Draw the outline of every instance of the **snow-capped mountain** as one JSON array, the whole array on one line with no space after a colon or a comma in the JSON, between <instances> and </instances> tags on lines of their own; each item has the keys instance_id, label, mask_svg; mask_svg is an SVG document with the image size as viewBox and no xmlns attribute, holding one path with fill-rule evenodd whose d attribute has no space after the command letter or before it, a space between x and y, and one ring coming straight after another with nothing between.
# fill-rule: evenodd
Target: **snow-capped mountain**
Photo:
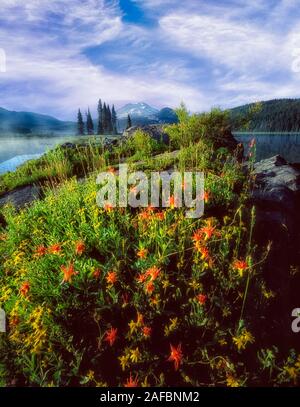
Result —
<instances>
[{"instance_id":1,"label":"snow-capped mountain","mask_svg":"<svg viewBox=\"0 0 300 407\"><path fill-rule=\"evenodd\" d=\"M159 112L159 110L150 106L145 103L142 102L138 103L131 103L127 104L123 107L117 110L117 115L119 119L126 118L127 118L128 114L129 114L131 118L140 117L144 117L151 118L155 119Z\"/></svg>"},{"instance_id":2,"label":"snow-capped mountain","mask_svg":"<svg viewBox=\"0 0 300 407\"><path fill-rule=\"evenodd\" d=\"M160 110L153 107L143 102L138 103L131 103L127 104L123 107L117 110L118 124L119 129L122 130L126 127L129 114L133 125L140 125L162 123L173 123L177 121L177 117L175 112L169 108L164 108Z\"/></svg>"}]
</instances>

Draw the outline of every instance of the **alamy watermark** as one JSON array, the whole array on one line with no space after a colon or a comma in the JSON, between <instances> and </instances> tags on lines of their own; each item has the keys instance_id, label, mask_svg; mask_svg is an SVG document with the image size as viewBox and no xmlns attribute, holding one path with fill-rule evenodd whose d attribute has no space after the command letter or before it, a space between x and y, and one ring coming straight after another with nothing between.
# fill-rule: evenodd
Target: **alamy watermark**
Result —
<instances>
[{"instance_id":1,"label":"alamy watermark","mask_svg":"<svg viewBox=\"0 0 300 407\"><path fill-rule=\"evenodd\" d=\"M0 333L2 333L6 332L6 315L4 310L0 308Z\"/></svg>"},{"instance_id":2,"label":"alamy watermark","mask_svg":"<svg viewBox=\"0 0 300 407\"><path fill-rule=\"evenodd\" d=\"M300 331L300 308L295 308L292 312L292 317L294 317L295 318L292 323L291 327L293 332L295 333L299 333Z\"/></svg>"},{"instance_id":3,"label":"alamy watermark","mask_svg":"<svg viewBox=\"0 0 300 407\"><path fill-rule=\"evenodd\" d=\"M6 53L4 49L0 48L0 73L5 73L6 71Z\"/></svg>"},{"instance_id":4,"label":"alamy watermark","mask_svg":"<svg viewBox=\"0 0 300 407\"><path fill-rule=\"evenodd\" d=\"M129 206L133 208L144 207L163 208L172 207L178 208L183 207L189 208L186 212L186 217L193 218L198 218L202 216L204 212L204 173L200 172L185 172L182 174L176 171L169 173L165 171L161 172L152 172L149 178L146 173L139 171L129 173L127 164L120 164L118 176L112 172L104 172L99 174L97 178L97 183L100 187L97 196L97 203L99 207L125 207Z\"/></svg>"}]
</instances>

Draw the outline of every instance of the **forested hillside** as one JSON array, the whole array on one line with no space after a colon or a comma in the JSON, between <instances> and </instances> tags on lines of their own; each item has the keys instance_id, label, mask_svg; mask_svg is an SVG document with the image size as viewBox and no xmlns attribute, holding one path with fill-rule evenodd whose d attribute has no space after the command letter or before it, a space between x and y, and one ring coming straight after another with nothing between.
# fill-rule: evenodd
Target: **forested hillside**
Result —
<instances>
[{"instance_id":1,"label":"forested hillside","mask_svg":"<svg viewBox=\"0 0 300 407\"><path fill-rule=\"evenodd\" d=\"M266 132L270 131L274 132L287 131L300 131L300 99L276 99L268 101L249 104L235 108L230 111L233 121L233 126L234 130L242 130L261 131Z\"/></svg>"}]
</instances>

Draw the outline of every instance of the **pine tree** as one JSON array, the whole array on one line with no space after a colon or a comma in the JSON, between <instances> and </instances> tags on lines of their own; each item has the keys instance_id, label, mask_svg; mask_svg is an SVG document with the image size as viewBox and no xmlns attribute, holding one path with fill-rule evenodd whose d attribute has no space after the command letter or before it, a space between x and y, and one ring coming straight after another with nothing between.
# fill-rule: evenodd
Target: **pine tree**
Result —
<instances>
[{"instance_id":1,"label":"pine tree","mask_svg":"<svg viewBox=\"0 0 300 407\"><path fill-rule=\"evenodd\" d=\"M128 113L127 121L127 125L126 129L130 129L128 128L132 127L132 123L130 115Z\"/></svg>"},{"instance_id":2,"label":"pine tree","mask_svg":"<svg viewBox=\"0 0 300 407\"><path fill-rule=\"evenodd\" d=\"M107 118L107 109L105 101L103 106L102 113L102 122L103 130L103 134L107 134L107 120L106 122Z\"/></svg>"},{"instance_id":3,"label":"pine tree","mask_svg":"<svg viewBox=\"0 0 300 407\"><path fill-rule=\"evenodd\" d=\"M100 135L104 133L103 128L103 110L102 103L101 99L99 99L98 106L98 125L97 134Z\"/></svg>"},{"instance_id":4,"label":"pine tree","mask_svg":"<svg viewBox=\"0 0 300 407\"><path fill-rule=\"evenodd\" d=\"M111 106L107 105L107 126L108 134L112 134L112 116L111 112L110 107Z\"/></svg>"},{"instance_id":5,"label":"pine tree","mask_svg":"<svg viewBox=\"0 0 300 407\"><path fill-rule=\"evenodd\" d=\"M114 105L112 107L112 134L116 135L117 133L118 135L117 126L117 116L116 111Z\"/></svg>"},{"instance_id":6,"label":"pine tree","mask_svg":"<svg viewBox=\"0 0 300 407\"><path fill-rule=\"evenodd\" d=\"M88 111L86 115L87 119L86 125L87 129L87 134L89 135L93 135L94 133L94 126L92 118L90 111L90 109L88 109Z\"/></svg>"},{"instance_id":7,"label":"pine tree","mask_svg":"<svg viewBox=\"0 0 300 407\"><path fill-rule=\"evenodd\" d=\"M84 135L84 123L82 115L80 108L78 111L77 120L77 129L78 135Z\"/></svg>"}]
</instances>

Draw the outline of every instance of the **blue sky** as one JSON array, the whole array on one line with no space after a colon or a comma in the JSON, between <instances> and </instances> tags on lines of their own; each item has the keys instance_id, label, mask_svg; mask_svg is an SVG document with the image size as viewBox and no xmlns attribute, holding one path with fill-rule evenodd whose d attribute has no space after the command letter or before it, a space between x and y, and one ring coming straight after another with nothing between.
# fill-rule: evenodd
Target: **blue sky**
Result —
<instances>
[{"instance_id":1,"label":"blue sky","mask_svg":"<svg viewBox=\"0 0 300 407\"><path fill-rule=\"evenodd\" d=\"M50 114L62 119L73 119L79 106L84 110L88 105L94 111L99 97L119 107L128 102L144 101L156 107L170 106L175 108L183 100L192 111L208 110L211 106L230 107L253 101L275 98L300 96L300 9L298 0L254 0L247 2L242 0L115 0L1 0L0 21L0 106L14 110L27 110Z\"/></svg>"}]
</instances>

